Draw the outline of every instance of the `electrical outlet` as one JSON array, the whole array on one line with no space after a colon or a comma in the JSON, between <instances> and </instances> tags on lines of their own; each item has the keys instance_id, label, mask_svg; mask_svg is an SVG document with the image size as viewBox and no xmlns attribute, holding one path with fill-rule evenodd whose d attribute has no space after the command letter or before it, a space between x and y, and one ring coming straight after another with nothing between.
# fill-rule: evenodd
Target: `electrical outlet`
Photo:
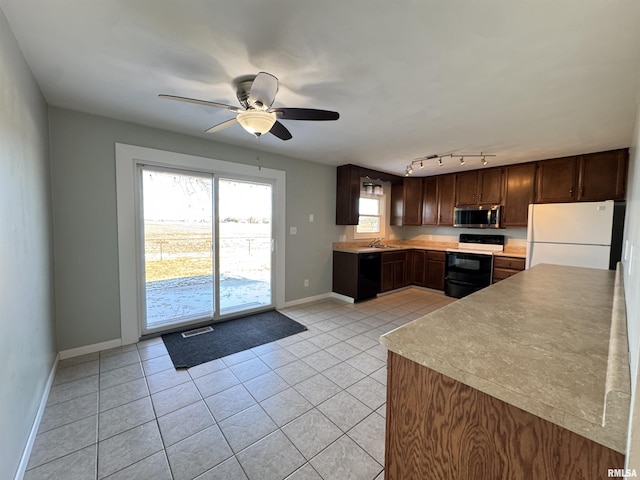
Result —
<instances>
[{"instance_id":1,"label":"electrical outlet","mask_svg":"<svg viewBox=\"0 0 640 480\"><path fill-rule=\"evenodd\" d=\"M312 213L310 214L309 215L309 222L314 222L314 214Z\"/></svg>"},{"instance_id":2,"label":"electrical outlet","mask_svg":"<svg viewBox=\"0 0 640 480\"><path fill-rule=\"evenodd\" d=\"M304 281L304 287L309 287L309 281L310 280L306 279Z\"/></svg>"},{"instance_id":3,"label":"electrical outlet","mask_svg":"<svg viewBox=\"0 0 640 480\"><path fill-rule=\"evenodd\" d=\"M290 235L297 235L297 227L290 227Z\"/></svg>"}]
</instances>

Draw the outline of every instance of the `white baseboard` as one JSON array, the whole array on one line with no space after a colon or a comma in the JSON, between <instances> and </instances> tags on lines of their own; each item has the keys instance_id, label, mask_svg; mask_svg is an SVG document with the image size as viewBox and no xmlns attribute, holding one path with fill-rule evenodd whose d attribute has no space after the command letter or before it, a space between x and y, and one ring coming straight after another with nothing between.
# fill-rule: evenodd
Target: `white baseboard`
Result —
<instances>
[{"instance_id":1,"label":"white baseboard","mask_svg":"<svg viewBox=\"0 0 640 480\"><path fill-rule=\"evenodd\" d=\"M21 458L14 480L22 480L26 471L32 450L39 428L40 424L48 399L60 358L60 353L55 358L44 390L40 404L24 449Z\"/></svg>"},{"instance_id":2,"label":"white baseboard","mask_svg":"<svg viewBox=\"0 0 640 480\"><path fill-rule=\"evenodd\" d=\"M350 303L355 303L355 299L351 297L340 294L335 292L331 292L331 298L332 298Z\"/></svg>"},{"instance_id":3,"label":"white baseboard","mask_svg":"<svg viewBox=\"0 0 640 480\"><path fill-rule=\"evenodd\" d=\"M85 346L72 349L66 350L59 352L59 356L60 360L75 357L86 354L97 352L99 351L117 347L122 346L122 342L121 339L114 339L114 340L103 342Z\"/></svg>"},{"instance_id":4,"label":"white baseboard","mask_svg":"<svg viewBox=\"0 0 640 480\"><path fill-rule=\"evenodd\" d=\"M315 301L326 299L332 297L332 293L330 292L324 294L313 296L285 302L283 307L289 307L298 305Z\"/></svg>"}]
</instances>

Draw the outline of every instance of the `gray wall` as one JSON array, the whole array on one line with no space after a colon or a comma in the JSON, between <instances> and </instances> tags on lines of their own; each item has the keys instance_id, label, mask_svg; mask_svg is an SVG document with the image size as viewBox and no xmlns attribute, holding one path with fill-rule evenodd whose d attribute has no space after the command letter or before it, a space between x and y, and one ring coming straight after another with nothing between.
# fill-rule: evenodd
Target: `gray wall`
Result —
<instances>
[{"instance_id":1,"label":"gray wall","mask_svg":"<svg viewBox=\"0 0 640 480\"><path fill-rule=\"evenodd\" d=\"M2 310L0 321L0 475L4 478L12 478L16 471L34 420L56 355L53 308L53 275L48 142L47 105L22 55L3 13L0 11L0 303Z\"/></svg>"},{"instance_id":2,"label":"gray wall","mask_svg":"<svg viewBox=\"0 0 640 480\"><path fill-rule=\"evenodd\" d=\"M50 107L50 125L56 276L56 307L58 348L64 350L120 338L120 328L114 143L123 143L247 164L256 164L256 151L212 141L63 109ZM260 153L262 166L286 171L286 228L297 226L298 235L286 237L286 273L285 300L290 301L331 292L332 242L337 240L338 230L335 224L335 168L273 154ZM303 286L304 278L311 280L308 289ZM310 212L314 214L314 223L308 221Z\"/></svg>"}]
</instances>

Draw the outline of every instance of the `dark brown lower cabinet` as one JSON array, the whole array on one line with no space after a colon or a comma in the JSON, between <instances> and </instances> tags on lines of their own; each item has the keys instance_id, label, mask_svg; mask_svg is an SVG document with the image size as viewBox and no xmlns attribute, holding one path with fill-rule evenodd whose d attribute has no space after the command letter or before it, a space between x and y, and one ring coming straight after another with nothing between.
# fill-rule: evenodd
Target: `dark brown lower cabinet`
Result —
<instances>
[{"instance_id":1,"label":"dark brown lower cabinet","mask_svg":"<svg viewBox=\"0 0 640 480\"><path fill-rule=\"evenodd\" d=\"M553 480L607 478L608 469L624 468L624 455L414 362L389 351L386 425L385 480L420 480L427 479L490 480L538 479Z\"/></svg>"},{"instance_id":2,"label":"dark brown lower cabinet","mask_svg":"<svg viewBox=\"0 0 640 480\"><path fill-rule=\"evenodd\" d=\"M426 262L427 252L423 250L411 250L410 253L411 277L411 284L424 287L426 279Z\"/></svg>"},{"instance_id":3,"label":"dark brown lower cabinet","mask_svg":"<svg viewBox=\"0 0 640 480\"><path fill-rule=\"evenodd\" d=\"M419 249L407 251L406 276L406 280L402 286L413 285L444 291L444 272L445 252L440 251L420 250ZM396 274L398 279L400 276L399 271L399 267L394 267L393 271L390 266L385 269L385 258L392 253L385 253L383 256L382 290L383 292L398 288L396 285L396 280L391 280L392 274ZM390 260L386 261L387 265Z\"/></svg>"},{"instance_id":4,"label":"dark brown lower cabinet","mask_svg":"<svg viewBox=\"0 0 640 480\"><path fill-rule=\"evenodd\" d=\"M406 286L410 283L408 260L408 251L401 251L397 252L386 252L382 254L381 279L381 292L385 292Z\"/></svg>"},{"instance_id":5,"label":"dark brown lower cabinet","mask_svg":"<svg viewBox=\"0 0 640 480\"><path fill-rule=\"evenodd\" d=\"M514 275L525 269L525 259L517 257L510 257L496 256L494 259L492 281L494 283Z\"/></svg>"},{"instance_id":6,"label":"dark brown lower cabinet","mask_svg":"<svg viewBox=\"0 0 640 480\"><path fill-rule=\"evenodd\" d=\"M445 252L439 251L427 251L426 264L426 277L424 287L430 288L443 291L444 290L445 268L445 260L446 256Z\"/></svg>"},{"instance_id":7,"label":"dark brown lower cabinet","mask_svg":"<svg viewBox=\"0 0 640 480\"><path fill-rule=\"evenodd\" d=\"M421 250L404 250L406 251L383 252L381 258L380 292L386 292L411 285L415 285L444 291L444 272L445 252ZM358 298L358 254L333 251L333 291L354 298Z\"/></svg>"}]
</instances>

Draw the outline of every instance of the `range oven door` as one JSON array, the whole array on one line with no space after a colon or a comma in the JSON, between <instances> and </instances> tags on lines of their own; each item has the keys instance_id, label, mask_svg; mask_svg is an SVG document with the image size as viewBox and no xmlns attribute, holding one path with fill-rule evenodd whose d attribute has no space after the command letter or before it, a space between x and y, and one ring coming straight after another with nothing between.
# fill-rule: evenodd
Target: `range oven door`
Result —
<instances>
[{"instance_id":1,"label":"range oven door","mask_svg":"<svg viewBox=\"0 0 640 480\"><path fill-rule=\"evenodd\" d=\"M452 297L461 298L490 285L491 284L492 264L493 256L490 254L466 253L458 252L446 252L445 277L445 294Z\"/></svg>"}]
</instances>

